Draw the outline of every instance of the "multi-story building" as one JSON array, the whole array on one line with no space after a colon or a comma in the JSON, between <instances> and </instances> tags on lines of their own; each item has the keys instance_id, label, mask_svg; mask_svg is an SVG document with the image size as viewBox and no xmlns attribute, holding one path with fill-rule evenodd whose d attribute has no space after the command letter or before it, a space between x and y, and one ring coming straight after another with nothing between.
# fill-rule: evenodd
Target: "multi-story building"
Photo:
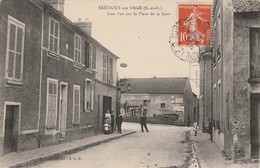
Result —
<instances>
[{"instance_id":1,"label":"multi-story building","mask_svg":"<svg viewBox=\"0 0 260 168\"><path fill-rule=\"evenodd\" d=\"M118 100L117 97L117 81L118 79L116 67L117 67L117 61L118 57L108 50L107 50L100 44L96 44L96 70L95 91L95 106L96 116L95 116L97 120L96 123L96 127L98 131L102 131L103 129L104 120L104 116L107 110L112 111L113 111L115 117L119 111L116 111L116 105Z\"/></svg>"},{"instance_id":2,"label":"multi-story building","mask_svg":"<svg viewBox=\"0 0 260 168\"><path fill-rule=\"evenodd\" d=\"M258 1L230 0L214 0L214 13L213 20L214 22L213 31L213 114L214 125L213 132L214 142L216 142L221 149L225 151L228 157L237 161L241 160L245 161L258 158L259 160L260 128L260 105L260 79L259 45L260 23L260 4Z\"/></svg>"},{"instance_id":3,"label":"multi-story building","mask_svg":"<svg viewBox=\"0 0 260 168\"><path fill-rule=\"evenodd\" d=\"M111 52L103 46L90 35L91 24L83 22L73 23L63 15L64 0L2 0L0 8L0 39L1 43L0 50L0 118L3 122L0 123L0 153L7 153L25 150L58 143L62 141L77 139L93 135L99 120L97 110L94 106L98 99L95 95L95 88L100 88L100 84L96 82L96 69L104 68L96 60L96 54L99 58L99 53L103 53L114 59L109 61L107 71L108 79L114 82L113 84L109 83L102 83L103 89L109 90L116 81L116 56L110 56ZM110 105L115 107L115 103ZM116 93L116 87L113 88ZM107 92L102 95L108 95Z\"/></svg>"},{"instance_id":4,"label":"multi-story building","mask_svg":"<svg viewBox=\"0 0 260 168\"><path fill-rule=\"evenodd\" d=\"M120 80L121 90L121 97L122 109L125 115L135 116L139 116L141 111L142 112L146 113L148 117L154 117L158 115L178 115L178 120L184 124L182 125L190 125L194 120L193 114L194 106L194 95L191 89L190 80L186 77L182 78L126 78Z\"/></svg>"}]
</instances>

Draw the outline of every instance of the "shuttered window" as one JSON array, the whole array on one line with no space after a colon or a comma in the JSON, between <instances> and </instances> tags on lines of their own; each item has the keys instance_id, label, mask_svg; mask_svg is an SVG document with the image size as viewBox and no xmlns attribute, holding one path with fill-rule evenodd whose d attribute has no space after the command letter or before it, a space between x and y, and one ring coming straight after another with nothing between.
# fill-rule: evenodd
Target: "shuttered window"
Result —
<instances>
[{"instance_id":1,"label":"shuttered window","mask_svg":"<svg viewBox=\"0 0 260 168\"><path fill-rule=\"evenodd\" d=\"M76 124L80 123L80 86L76 85L74 85L73 94L73 123Z\"/></svg>"},{"instance_id":2,"label":"shuttered window","mask_svg":"<svg viewBox=\"0 0 260 168\"><path fill-rule=\"evenodd\" d=\"M81 63L81 50L82 46L81 48L82 44L82 40L81 37L80 37L77 35L75 35L74 40L74 60L79 63Z\"/></svg>"},{"instance_id":3,"label":"shuttered window","mask_svg":"<svg viewBox=\"0 0 260 168\"><path fill-rule=\"evenodd\" d=\"M59 49L59 29L60 25L59 27L59 22L58 22L55 20L51 18L49 24L49 50L53 52L58 53Z\"/></svg>"},{"instance_id":4,"label":"shuttered window","mask_svg":"<svg viewBox=\"0 0 260 168\"><path fill-rule=\"evenodd\" d=\"M22 81L23 61L24 53L24 44L25 28L25 24L24 24L9 16L8 19L8 27L7 46L7 53L6 78L12 80L18 81Z\"/></svg>"},{"instance_id":5,"label":"shuttered window","mask_svg":"<svg viewBox=\"0 0 260 168\"><path fill-rule=\"evenodd\" d=\"M74 59L76 62L81 63L81 51L82 41L81 37L80 37L77 35L75 35L74 40Z\"/></svg>"},{"instance_id":6,"label":"shuttered window","mask_svg":"<svg viewBox=\"0 0 260 168\"><path fill-rule=\"evenodd\" d=\"M106 82L107 82L107 75L108 77L107 71L108 57L105 55L103 55L103 81Z\"/></svg>"},{"instance_id":7,"label":"shuttered window","mask_svg":"<svg viewBox=\"0 0 260 168\"><path fill-rule=\"evenodd\" d=\"M53 79L48 79L47 98L47 119L46 128L50 129L51 128L56 128L57 109L57 98L58 92L57 94L58 81Z\"/></svg>"},{"instance_id":8,"label":"shuttered window","mask_svg":"<svg viewBox=\"0 0 260 168\"><path fill-rule=\"evenodd\" d=\"M85 44L85 61L86 67L90 69L93 68L93 64L92 66L93 62L93 55L94 51L93 51L94 49L91 43L87 42Z\"/></svg>"}]
</instances>

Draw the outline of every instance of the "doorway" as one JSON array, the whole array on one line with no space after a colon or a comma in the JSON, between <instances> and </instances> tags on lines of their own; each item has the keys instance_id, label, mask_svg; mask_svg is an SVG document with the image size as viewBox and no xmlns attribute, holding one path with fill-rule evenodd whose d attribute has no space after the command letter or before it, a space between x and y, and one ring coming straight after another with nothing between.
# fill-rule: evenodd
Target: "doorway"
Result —
<instances>
[{"instance_id":1,"label":"doorway","mask_svg":"<svg viewBox=\"0 0 260 168\"><path fill-rule=\"evenodd\" d=\"M251 108L250 123L250 127L251 145L251 155L252 159L258 159L259 157L259 153L260 135L260 99L260 93L251 93L251 101L250 99L251 104Z\"/></svg>"},{"instance_id":2,"label":"doorway","mask_svg":"<svg viewBox=\"0 0 260 168\"><path fill-rule=\"evenodd\" d=\"M4 138L4 154L15 152L17 151L18 141L19 119L19 117L20 105L18 105L6 104L5 109L5 119Z\"/></svg>"},{"instance_id":3,"label":"doorway","mask_svg":"<svg viewBox=\"0 0 260 168\"><path fill-rule=\"evenodd\" d=\"M67 96L68 88L68 84L64 82L61 82L60 87L60 108L59 121L60 135L61 137L59 138L65 139L66 135L67 113Z\"/></svg>"},{"instance_id":4,"label":"doorway","mask_svg":"<svg viewBox=\"0 0 260 168\"><path fill-rule=\"evenodd\" d=\"M104 123L104 118L105 114L107 111L107 110L111 111L112 109L112 97L104 96L103 97L103 119L102 126Z\"/></svg>"}]
</instances>

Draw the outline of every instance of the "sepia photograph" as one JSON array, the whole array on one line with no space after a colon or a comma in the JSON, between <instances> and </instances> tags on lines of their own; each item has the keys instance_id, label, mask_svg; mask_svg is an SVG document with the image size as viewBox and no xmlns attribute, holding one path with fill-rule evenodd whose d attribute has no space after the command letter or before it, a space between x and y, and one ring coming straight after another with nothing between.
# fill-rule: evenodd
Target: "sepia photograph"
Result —
<instances>
[{"instance_id":1,"label":"sepia photograph","mask_svg":"<svg viewBox=\"0 0 260 168\"><path fill-rule=\"evenodd\" d=\"M260 138L260 0L0 0L0 168L118 168L259 168Z\"/></svg>"}]
</instances>

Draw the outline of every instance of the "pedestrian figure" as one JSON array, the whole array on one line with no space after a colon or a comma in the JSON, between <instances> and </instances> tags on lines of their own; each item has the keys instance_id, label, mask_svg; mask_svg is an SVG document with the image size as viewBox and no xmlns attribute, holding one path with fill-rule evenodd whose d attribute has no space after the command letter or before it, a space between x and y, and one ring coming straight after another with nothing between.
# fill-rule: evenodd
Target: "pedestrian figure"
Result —
<instances>
[{"instance_id":1,"label":"pedestrian figure","mask_svg":"<svg viewBox=\"0 0 260 168\"><path fill-rule=\"evenodd\" d=\"M111 132L109 133L113 134L114 128L114 124L115 126L114 121L114 115L112 110L110 114L111 116Z\"/></svg>"},{"instance_id":2,"label":"pedestrian figure","mask_svg":"<svg viewBox=\"0 0 260 168\"><path fill-rule=\"evenodd\" d=\"M194 122L193 127L194 132L194 136L197 136L198 127L197 122Z\"/></svg>"},{"instance_id":3,"label":"pedestrian figure","mask_svg":"<svg viewBox=\"0 0 260 168\"><path fill-rule=\"evenodd\" d=\"M105 114L104 126L104 130L106 134L109 134L111 130L111 116L109 112L109 110L107 110L107 112Z\"/></svg>"},{"instance_id":4,"label":"pedestrian figure","mask_svg":"<svg viewBox=\"0 0 260 168\"><path fill-rule=\"evenodd\" d=\"M213 127L211 119L209 119L208 132L210 135L210 139L208 140L212 140L212 129Z\"/></svg>"},{"instance_id":5,"label":"pedestrian figure","mask_svg":"<svg viewBox=\"0 0 260 168\"><path fill-rule=\"evenodd\" d=\"M122 134L121 125L122 127L123 118L121 112L116 118L116 123L118 131L118 133Z\"/></svg>"},{"instance_id":6,"label":"pedestrian figure","mask_svg":"<svg viewBox=\"0 0 260 168\"><path fill-rule=\"evenodd\" d=\"M147 118L145 114L144 112L140 119L141 128L142 132L144 132L143 127L145 128L147 132L149 132L146 124L147 120Z\"/></svg>"}]
</instances>

